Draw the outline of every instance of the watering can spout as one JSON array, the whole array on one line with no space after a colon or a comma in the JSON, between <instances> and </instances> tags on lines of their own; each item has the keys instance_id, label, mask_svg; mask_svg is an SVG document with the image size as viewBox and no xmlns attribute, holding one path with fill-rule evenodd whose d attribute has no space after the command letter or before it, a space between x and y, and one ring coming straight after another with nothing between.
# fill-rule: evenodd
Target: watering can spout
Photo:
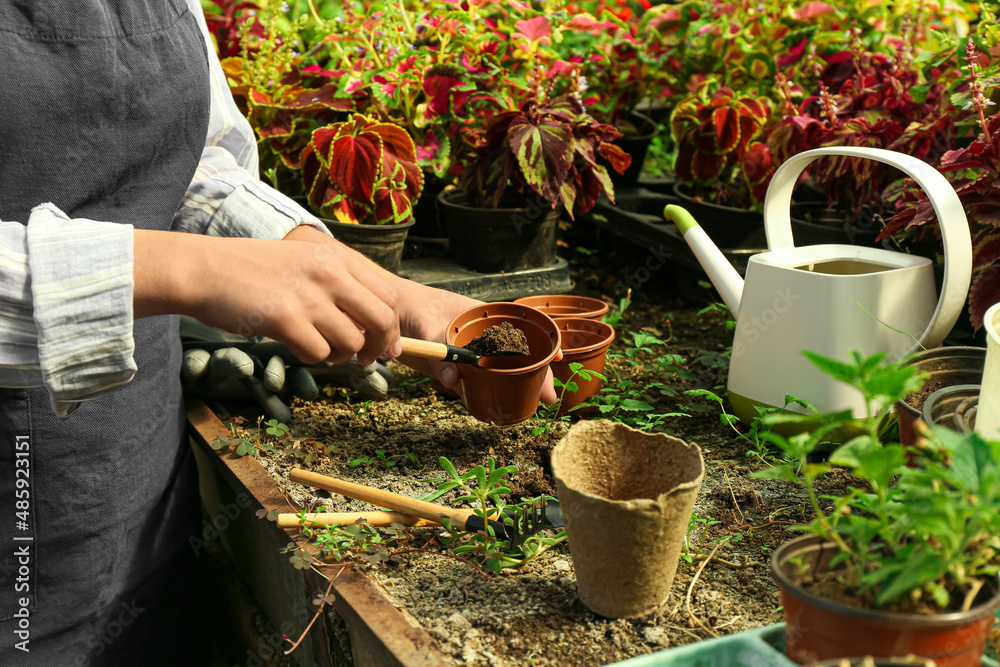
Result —
<instances>
[{"instance_id":1,"label":"watering can spout","mask_svg":"<svg viewBox=\"0 0 1000 667\"><path fill-rule=\"evenodd\" d=\"M669 204L664 209L663 216L669 221L674 223L729 309L733 317L737 316L739 310L744 284L743 279L725 256L714 243L708 235L698 224L687 210L677 205Z\"/></svg>"}]
</instances>

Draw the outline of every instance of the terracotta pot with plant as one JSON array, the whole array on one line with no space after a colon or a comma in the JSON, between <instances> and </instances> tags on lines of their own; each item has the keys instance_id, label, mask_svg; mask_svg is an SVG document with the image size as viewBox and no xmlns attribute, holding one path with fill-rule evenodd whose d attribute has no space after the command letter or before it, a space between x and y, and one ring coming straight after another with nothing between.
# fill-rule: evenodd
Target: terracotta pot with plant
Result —
<instances>
[{"instance_id":1,"label":"terracotta pot with plant","mask_svg":"<svg viewBox=\"0 0 1000 667\"><path fill-rule=\"evenodd\" d=\"M1000 450L974 433L964 435L936 426L921 443L920 455L906 465L911 449L895 442L879 443L874 421L867 432L838 447L826 461L817 461L813 454L831 432L851 420L849 413L825 416L826 425L788 438L772 432L766 438L781 451L786 463L754 473L755 477L783 479L801 486L809 500L813 520L797 528L810 534L782 545L772 556L772 571L780 586L786 621L786 650L789 657L803 665L812 661L869 654L878 658L911 653L933 659L939 667L978 667L1000 598ZM823 371L856 387L878 404L879 414L920 384L917 368L898 362L884 364L884 354L866 358L856 354L846 363L810 353L810 359ZM839 496L819 498L814 481L831 471L833 465L845 466L858 482ZM817 416L766 415L764 423L772 426Z\"/></svg>"}]
</instances>

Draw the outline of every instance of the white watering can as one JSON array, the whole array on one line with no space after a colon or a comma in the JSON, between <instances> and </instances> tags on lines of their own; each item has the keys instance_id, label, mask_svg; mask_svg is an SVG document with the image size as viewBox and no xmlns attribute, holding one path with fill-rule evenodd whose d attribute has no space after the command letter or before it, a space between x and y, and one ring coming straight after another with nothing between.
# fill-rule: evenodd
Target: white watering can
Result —
<instances>
[{"instance_id":1,"label":"white watering can","mask_svg":"<svg viewBox=\"0 0 1000 667\"><path fill-rule=\"evenodd\" d=\"M968 223L959 197L944 176L927 163L907 155L882 149L855 147L827 147L796 154L781 165L772 178L764 201L764 223L769 250L750 257L744 280L685 209L669 204L663 215L675 223L736 320L728 386L729 397L734 413L747 424L758 414L753 406L783 407L786 394L809 401L821 412L851 409L856 419L868 414L860 392L822 373L801 354L804 349L845 361L852 349L867 355L884 352L897 359L921 348L937 347L953 327L965 303L971 279L972 249ZM866 158L892 165L912 177L928 196L941 226L945 270L940 298L937 294L931 260L885 249L836 244L794 247L790 217L792 191L801 172L817 158L830 155ZM793 403L787 409L805 414L807 410Z\"/></svg>"},{"instance_id":2,"label":"white watering can","mask_svg":"<svg viewBox=\"0 0 1000 667\"><path fill-rule=\"evenodd\" d=\"M975 417L975 432L989 440L1000 440L1000 302L990 307L984 315L983 324L987 334L987 350Z\"/></svg>"}]
</instances>

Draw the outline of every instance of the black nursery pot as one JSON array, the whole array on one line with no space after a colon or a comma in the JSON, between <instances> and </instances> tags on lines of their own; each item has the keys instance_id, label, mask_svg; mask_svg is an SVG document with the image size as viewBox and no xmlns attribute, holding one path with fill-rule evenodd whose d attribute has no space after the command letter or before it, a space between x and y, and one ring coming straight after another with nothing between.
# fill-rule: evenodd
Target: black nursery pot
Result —
<instances>
[{"instance_id":1,"label":"black nursery pot","mask_svg":"<svg viewBox=\"0 0 1000 667\"><path fill-rule=\"evenodd\" d=\"M451 189L440 193L437 200L440 220L449 240L449 256L467 269L482 273L508 272L550 266L556 262L556 231L561 208L552 209L551 205L535 196L511 192L505 193L497 210L470 206L461 190Z\"/></svg>"},{"instance_id":2,"label":"black nursery pot","mask_svg":"<svg viewBox=\"0 0 1000 667\"><path fill-rule=\"evenodd\" d=\"M746 240L762 236L763 228L763 213L750 209L742 209L694 200L688 185L679 182L674 185L674 193L681 206L685 208L705 231L718 247L728 249L740 248Z\"/></svg>"},{"instance_id":3,"label":"black nursery pot","mask_svg":"<svg viewBox=\"0 0 1000 667\"><path fill-rule=\"evenodd\" d=\"M414 219L402 224L376 225L350 224L325 219L323 221L334 237L359 252L384 268L394 273L399 271L406 239L410 229L414 224Z\"/></svg>"},{"instance_id":4,"label":"black nursery pot","mask_svg":"<svg viewBox=\"0 0 1000 667\"><path fill-rule=\"evenodd\" d=\"M627 118L637 130L636 134L625 134L612 142L632 157L632 161L624 173L620 174L608 165L606 165L609 175L616 192L620 190L637 187L645 158L652 140L659 133L659 126L654 120L643 114L636 112L631 112Z\"/></svg>"}]
</instances>

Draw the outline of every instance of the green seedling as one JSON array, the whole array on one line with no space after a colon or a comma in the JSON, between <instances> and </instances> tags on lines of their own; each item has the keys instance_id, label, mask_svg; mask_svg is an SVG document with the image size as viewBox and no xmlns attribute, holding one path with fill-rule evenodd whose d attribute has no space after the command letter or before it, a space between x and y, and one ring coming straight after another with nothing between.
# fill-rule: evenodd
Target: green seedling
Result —
<instances>
[{"instance_id":1,"label":"green seedling","mask_svg":"<svg viewBox=\"0 0 1000 667\"><path fill-rule=\"evenodd\" d=\"M415 455L408 451L406 451L400 454L388 453L384 450L375 450L375 458L366 456L357 458L350 461L349 465L353 467L363 465L373 466L384 469L388 469L400 465L410 465L419 470L423 468L423 466Z\"/></svg>"},{"instance_id":2,"label":"green seedling","mask_svg":"<svg viewBox=\"0 0 1000 667\"><path fill-rule=\"evenodd\" d=\"M831 431L853 421L853 415L846 411L826 416L827 423L810 432L787 437L770 430L762 436L783 452L788 462L753 473L753 477L785 480L804 488L815 518L796 528L835 544L839 552L831 561L847 589L854 591L867 607L909 612L922 607L968 610L980 588L1000 571L1000 442L987 442L974 433L964 435L939 427L927 432L917 448L904 448L900 443L881 443L875 425L837 448L826 461L816 461L813 454ZM919 388L921 379L916 369L901 362L887 363L883 354L867 357L854 351L846 363L810 352L806 355L819 369L859 390L865 398L868 422L872 423L897 400ZM814 483L832 470L834 464L848 468L858 483L839 496L818 496ZM769 425L798 423L813 416L769 413L762 420Z\"/></svg>"},{"instance_id":3,"label":"green seedling","mask_svg":"<svg viewBox=\"0 0 1000 667\"><path fill-rule=\"evenodd\" d=\"M439 462L447 477L438 480L438 490L442 492L458 490L462 493L452 502L472 504L478 516L501 521L514 529L524 530L526 516L533 504L541 499L525 499L520 503L506 503L503 497L511 492L506 480L507 475L518 472L516 466L497 467L491 456L486 467L479 465L460 475L453 464L445 457L440 457ZM444 522L448 533L444 542L451 552L464 558L474 557L480 561L484 569L498 574L505 568L520 567L530 562L552 547L566 539L565 531L560 531L552 537L539 532L513 542L495 534L492 527L487 526L487 534L466 533L455 528L446 518Z\"/></svg>"},{"instance_id":4,"label":"green seedling","mask_svg":"<svg viewBox=\"0 0 1000 667\"><path fill-rule=\"evenodd\" d=\"M228 449L237 456L255 456L262 450L275 455L280 448L288 445L291 440L288 427L274 419L264 422L264 417L259 417L256 432L247 432L236 427L246 421L241 418L235 418L229 425L229 435L216 438L210 445L216 451Z\"/></svg>"}]
</instances>

